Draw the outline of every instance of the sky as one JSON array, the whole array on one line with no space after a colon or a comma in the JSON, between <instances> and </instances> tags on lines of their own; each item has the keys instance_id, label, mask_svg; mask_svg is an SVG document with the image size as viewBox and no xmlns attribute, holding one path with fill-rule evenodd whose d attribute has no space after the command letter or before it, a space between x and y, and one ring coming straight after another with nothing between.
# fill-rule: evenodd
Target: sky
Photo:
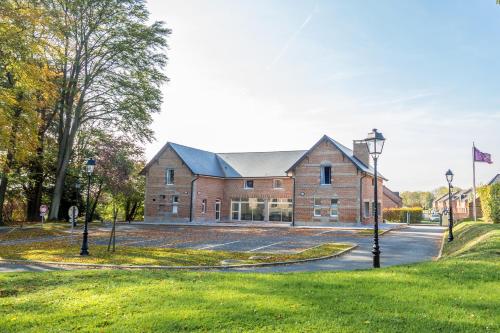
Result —
<instances>
[{"instance_id":1,"label":"sky","mask_svg":"<svg viewBox=\"0 0 500 333\"><path fill-rule=\"evenodd\" d=\"M262 151L308 149L325 133L350 148L353 140L365 138L372 128L377 128L387 138L378 168L389 181L387 185L394 191L428 190L447 185L444 174L450 168L455 174L455 185L464 188L472 186L472 142L482 151L492 154L493 164L476 163L477 184L488 182L500 169L500 7L495 0L406 0L293 1L275 0L199 0L148 0L151 20L162 21L173 31L169 38L167 74L171 81L162 87L164 98L161 113L155 115L153 126L157 140L145 147L148 160L168 141L216 152Z\"/></svg>"}]
</instances>

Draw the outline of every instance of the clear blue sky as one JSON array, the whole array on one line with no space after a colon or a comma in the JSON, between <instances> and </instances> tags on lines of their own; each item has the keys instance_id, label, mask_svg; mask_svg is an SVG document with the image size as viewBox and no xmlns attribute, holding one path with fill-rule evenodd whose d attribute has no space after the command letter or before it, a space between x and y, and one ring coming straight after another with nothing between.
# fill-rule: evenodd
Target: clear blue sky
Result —
<instances>
[{"instance_id":1,"label":"clear blue sky","mask_svg":"<svg viewBox=\"0 0 500 333\"><path fill-rule=\"evenodd\" d=\"M171 80L163 89L165 96L162 113L155 118L156 142L147 146L147 157L151 158L167 140L217 152L307 149L325 133L350 147L354 139L363 138L375 126L388 138L380 161L381 172L390 180L389 187L394 190L429 190L445 184L444 172L450 167L456 175L456 186L466 187L472 184L471 150L472 140L482 150L493 154L494 165L477 164L478 183L487 181L500 171L500 9L495 0L413 1L320 1L150 0L148 4L154 20L162 20L172 29L167 74Z\"/></svg>"}]
</instances>

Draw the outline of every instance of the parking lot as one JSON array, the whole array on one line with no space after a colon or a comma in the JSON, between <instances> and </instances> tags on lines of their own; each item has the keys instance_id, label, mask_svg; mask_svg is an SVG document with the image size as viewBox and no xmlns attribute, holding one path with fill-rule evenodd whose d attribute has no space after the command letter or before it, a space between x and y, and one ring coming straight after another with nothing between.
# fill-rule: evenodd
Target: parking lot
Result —
<instances>
[{"instance_id":1,"label":"parking lot","mask_svg":"<svg viewBox=\"0 0 500 333\"><path fill-rule=\"evenodd\" d=\"M370 235L359 230L335 229L297 229L291 228L225 227L154 225L126 225L120 224L117 229L116 238L117 245L145 247L182 248L267 253L296 253L328 242L358 243L364 239L369 239ZM95 244L105 245L108 241L106 235L109 231L109 226L105 226L90 231L90 241Z\"/></svg>"}]
</instances>

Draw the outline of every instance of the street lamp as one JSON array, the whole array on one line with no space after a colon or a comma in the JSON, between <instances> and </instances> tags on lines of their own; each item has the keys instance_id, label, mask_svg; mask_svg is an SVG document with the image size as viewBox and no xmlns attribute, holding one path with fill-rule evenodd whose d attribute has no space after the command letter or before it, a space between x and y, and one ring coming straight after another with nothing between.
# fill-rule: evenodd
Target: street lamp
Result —
<instances>
[{"instance_id":1,"label":"street lamp","mask_svg":"<svg viewBox=\"0 0 500 333\"><path fill-rule=\"evenodd\" d=\"M79 202L79 197L81 185L80 183L80 179L78 177L74 185L75 191L75 205L77 208L78 210ZM77 225L76 218L75 218L73 222L73 226L75 226ZM78 217L77 215L76 217Z\"/></svg>"},{"instance_id":2,"label":"street lamp","mask_svg":"<svg viewBox=\"0 0 500 333\"><path fill-rule=\"evenodd\" d=\"M384 146L385 140L384 136L379 132L374 128L365 140L369 152L373 159L374 163L374 203L373 207L374 211L374 243L372 252L373 256L373 268L380 268L380 251L379 244L378 221L379 216L378 207L378 182L377 163L378 159L382 152Z\"/></svg>"},{"instance_id":3,"label":"street lamp","mask_svg":"<svg viewBox=\"0 0 500 333\"><path fill-rule=\"evenodd\" d=\"M454 240L453 234L452 227L453 229L453 222L452 203L452 199L451 190L452 186L451 184L454 176L451 170L448 170L445 175L448 183L448 187L449 193L448 192L449 201L449 205L448 203L449 209L449 218L448 229L449 233L448 238L448 242L450 242Z\"/></svg>"},{"instance_id":4,"label":"street lamp","mask_svg":"<svg viewBox=\"0 0 500 333\"><path fill-rule=\"evenodd\" d=\"M90 158L89 158L86 164L86 169L88 178L87 191L85 222L83 235L83 239L80 256L87 256L89 255L88 248L88 225L90 217L89 214L89 207L90 203L89 201L90 195L90 191L91 177L94 170L95 166L96 163L94 159Z\"/></svg>"}]
</instances>

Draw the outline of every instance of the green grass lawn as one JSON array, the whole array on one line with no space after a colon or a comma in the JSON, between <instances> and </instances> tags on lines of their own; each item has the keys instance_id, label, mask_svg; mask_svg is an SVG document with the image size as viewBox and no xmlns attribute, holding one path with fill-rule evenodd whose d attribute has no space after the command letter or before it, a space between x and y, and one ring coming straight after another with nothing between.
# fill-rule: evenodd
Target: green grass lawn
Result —
<instances>
[{"instance_id":1,"label":"green grass lawn","mask_svg":"<svg viewBox=\"0 0 500 333\"><path fill-rule=\"evenodd\" d=\"M500 225L492 225L463 223L455 230L456 242L445 246L444 257L440 261L363 271L271 274L207 272L133 271L118 271L104 270L39 273L12 273L0 275L0 332L80 331L85 332L173 332L177 331L224 332L483 332L500 332Z\"/></svg>"},{"instance_id":2,"label":"green grass lawn","mask_svg":"<svg viewBox=\"0 0 500 333\"><path fill-rule=\"evenodd\" d=\"M57 262L73 262L89 264L143 265L188 266L199 266L220 265L222 260L237 260L236 264L249 264L269 262L278 262L314 258L332 255L351 247L352 245L333 243L326 243L299 253L291 254L279 254L236 252L209 250L179 249L173 248L157 248L122 246L118 246L115 252L107 252L107 246L97 245L92 245L90 249L91 256L85 257L79 256L81 242L69 239L46 242L36 242L25 244L8 245L0 246L0 259L31 260Z\"/></svg>"}]
</instances>

